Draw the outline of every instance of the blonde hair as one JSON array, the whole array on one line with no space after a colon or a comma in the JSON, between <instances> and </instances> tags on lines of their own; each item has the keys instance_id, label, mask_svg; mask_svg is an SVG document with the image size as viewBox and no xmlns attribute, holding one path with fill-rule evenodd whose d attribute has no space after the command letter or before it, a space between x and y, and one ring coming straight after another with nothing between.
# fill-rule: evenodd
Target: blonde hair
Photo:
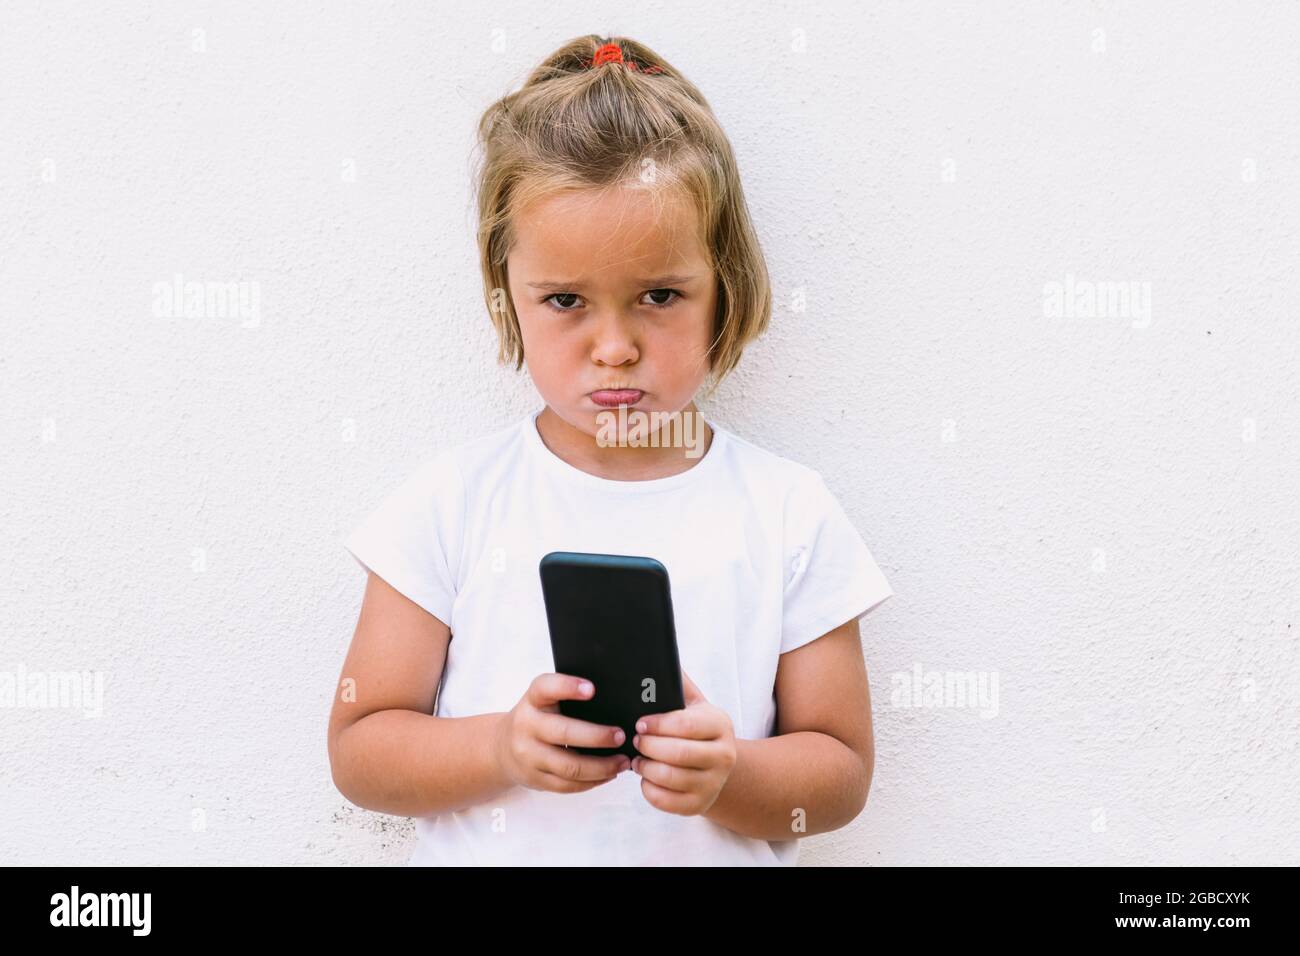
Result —
<instances>
[{"instance_id":1,"label":"blonde hair","mask_svg":"<svg viewBox=\"0 0 1300 956\"><path fill-rule=\"evenodd\" d=\"M506 260L515 239L510 213L541 197L568 190L605 189L651 181L691 200L717 280L717 310L708 354L713 390L738 364L745 346L766 331L771 315L771 289L766 265L747 208L732 147L702 93L650 48L627 38L586 35L564 43L533 70L521 88L491 104L477 126L481 161L475 174L480 258L486 304L499 338L498 361L521 369L525 355L518 320L508 288ZM591 66L598 50L612 42L623 57Z\"/></svg>"}]
</instances>

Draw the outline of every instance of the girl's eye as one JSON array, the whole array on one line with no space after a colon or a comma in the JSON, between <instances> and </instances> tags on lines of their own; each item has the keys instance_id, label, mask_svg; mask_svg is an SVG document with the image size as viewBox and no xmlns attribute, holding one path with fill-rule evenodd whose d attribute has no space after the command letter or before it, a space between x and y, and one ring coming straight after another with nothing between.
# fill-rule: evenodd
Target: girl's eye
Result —
<instances>
[{"instance_id":1,"label":"girl's eye","mask_svg":"<svg viewBox=\"0 0 1300 956\"><path fill-rule=\"evenodd\" d=\"M675 297L671 298L664 302L653 301L649 304L659 308L665 308L674 304L681 294L675 290L669 289L655 289L646 294L653 297L657 293L666 293Z\"/></svg>"},{"instance_id":2,"label":"girl's eye","mask_svg":"<svg viewBox=\"0 0 1300 956\"><path fill-rule=\"evenodd\" d=\"M576 298L576 295L571 293L558 293L547 297L542 301L549 303L554 299L564 298L569 299ZM552 303L551 307L557 311L566 312L575 310L569 307L561 307Z\"/></svg>"},{"instance_id":3,"label":"girl's eye","mask_svg":"<svg viewBox=\"0 0 1300 956\"><path fill-rule=\"evenodd\" d=\"M573 312L578 310L568 301L579 298L575 293L555 293L541 300L556 312ZM645 294L652 297L666 294L673 297L661 302L652 300L648 303L652 308L663 309L671 307L681 297L681 293L672 289L654 289ZM565 304L559 304L561 299L565 300Z\"/></svg>"}]
</instances>

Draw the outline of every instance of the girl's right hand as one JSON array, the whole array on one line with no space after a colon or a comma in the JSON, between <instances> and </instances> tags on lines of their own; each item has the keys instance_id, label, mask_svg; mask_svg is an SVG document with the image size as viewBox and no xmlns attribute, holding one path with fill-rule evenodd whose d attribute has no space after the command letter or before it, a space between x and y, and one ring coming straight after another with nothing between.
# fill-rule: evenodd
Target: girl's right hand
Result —
<instances>
[{"instance_id":1,"label":"girl's right hand","mask_svg":"<svg viewBox=\"0 0 1300 956\"><path fill-rule=\"evenodd\" d=\"M584 679L571 675L548 673L534 678L520 702L501 721L495 743L497 763L513 783L532 789L569 793L586 791L609 781L631 766L626 755L590 756L568 750L565 746L606 747L622 746L625 736L623 729L567 717L559 712L558 701L568 699L589 699L595 691L586 694L579 689Z\"/></svg>"}]
</instances>

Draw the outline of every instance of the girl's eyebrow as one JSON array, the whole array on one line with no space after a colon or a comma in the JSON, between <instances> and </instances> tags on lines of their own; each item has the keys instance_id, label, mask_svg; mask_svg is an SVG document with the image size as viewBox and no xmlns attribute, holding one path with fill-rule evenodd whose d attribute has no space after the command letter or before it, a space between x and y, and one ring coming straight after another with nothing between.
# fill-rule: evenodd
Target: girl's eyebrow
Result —
<instances>
[{"instance_id":1,"label":"girl's eyebrow","mask_svg":"<svg viewBox=\"0 0 1300 956\"><path fill-rule=\"evenodd\" d=\"M677 284L684 284L695 280L699 277L695 275L669 275L636 280L638 286L649 288L654 288ZM580 281L566 282L539 281L526 283L528 287L544 290L566 290L580 288L582 284Z\"/></svg>"}]
</instances>

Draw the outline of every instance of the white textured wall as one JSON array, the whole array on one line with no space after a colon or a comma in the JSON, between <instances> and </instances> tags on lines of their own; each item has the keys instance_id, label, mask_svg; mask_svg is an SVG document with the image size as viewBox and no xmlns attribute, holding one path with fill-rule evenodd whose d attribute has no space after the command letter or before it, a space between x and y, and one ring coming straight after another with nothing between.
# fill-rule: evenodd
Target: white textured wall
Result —
<instances>
[{"instance_id":1,"label":"white textured wall","mask_svg":"<svg viewBox=\"0 0 1300 956\"><path fill-rule=\"evenodd\" d=\"M5 5L0 15L0 589L0 670L102 672L102 717L67 708L0 710L0 859L16 863L349 863L405 861L410 822L353 808L331 786L325 744L326 716L364 584L339 539L430 451L516 419L539 403L526 377L493 366L494 340L479 297L467 178L472 127L481 109L561 40L582 32L624 32L656 47L703 87L734 141L777 291L775 325L708 408L741 436L820 469L859 525L898 593L862 625L876 708L877 768L868 808L852 827L805 842L802 863L1299 863L1298 563L1300 263L1300 14L1294 4L967 4L563 5L253 4ZM257 287L257 319L155 316L153 286L175 276ZM1044 286L1074 281L1150 283L1150 318L1046 316ZM996 678L998 707L902 706L892 675L921 670Z\"/></svg>"}]
</instances>

